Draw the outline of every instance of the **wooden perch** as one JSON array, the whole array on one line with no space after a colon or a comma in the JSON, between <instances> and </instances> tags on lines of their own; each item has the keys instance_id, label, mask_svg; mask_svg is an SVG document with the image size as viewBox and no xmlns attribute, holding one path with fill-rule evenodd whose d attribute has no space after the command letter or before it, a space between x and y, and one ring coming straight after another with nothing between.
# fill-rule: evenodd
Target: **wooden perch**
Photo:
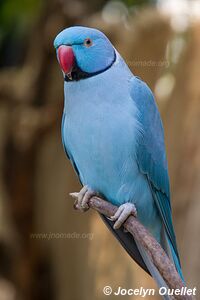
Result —
<instances>
[{"instance_id":1,"label":"wooden perch","mask_svg":"<svg viewBox=\"0 0 200 300\"><path fill-rule=\"evenodd\" d=\"M160 273L170 289L177 289L186 288L175 267L168 257L165 252L160 245L155 239L148 231L138 220L138 219L133 216L129 216L125 223L123 225L125 229L131 233L135 240L139 242L143 246L150 257L153 263L156 267ZM118 207L113 205L109 202L104 200L101 198L94 196L89 201L89 207L108 217L113 216L117 210ZM189 300L193 299L194 300L194 296L184 295L173 295L173 299Z\"/></svg>"}]
</instances>

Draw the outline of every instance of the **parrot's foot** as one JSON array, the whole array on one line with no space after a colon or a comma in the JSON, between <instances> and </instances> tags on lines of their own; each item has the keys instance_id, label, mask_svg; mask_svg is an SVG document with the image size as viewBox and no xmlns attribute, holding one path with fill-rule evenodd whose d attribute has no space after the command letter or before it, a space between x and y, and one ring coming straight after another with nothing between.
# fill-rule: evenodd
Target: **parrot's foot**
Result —
<instances>
[{"instance_id":1,"label":"parrot's foot","mask_svg":"<svg viewBox=\"0 0 200 300\"><path fill-rule=\"evenodd\" d=\"M120 205L118 209L114 215L110 218L112 222L113 221L117 221L114 224L113 228L115 229L119 229L121 226L126 220L130 215L137 216L137 211L135 205L132 203L126 203L121 205Z\"/></svg>"},{"instance_id":2,"label":"parrot's foot","mask_svg":"<svg viewBox=\"0 0 200 300\"><path fill-rule=\"evenodd\" d=\"M74 204L74 208L77 209L81 210L83 212L87 211L89 209L88 202L93 196L97 196L98 194L92 190L86 185L78 192L70 193L70 197L71 196L76 199L75 203Z\"/></svg>"}]
</instances>

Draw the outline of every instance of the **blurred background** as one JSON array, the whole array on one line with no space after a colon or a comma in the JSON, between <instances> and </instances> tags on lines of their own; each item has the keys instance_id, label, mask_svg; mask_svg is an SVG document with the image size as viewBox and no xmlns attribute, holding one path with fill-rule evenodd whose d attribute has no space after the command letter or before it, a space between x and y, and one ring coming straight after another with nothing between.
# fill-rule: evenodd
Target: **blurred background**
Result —
<instances>
[{"instance_id":1,"label":"blurred background","mask_svg":"<svg viewBox=\"0 0 200 300\"><path fill-rule=\"evenodd\" d=\"M61 144L60 127L63 104L63 78L57 62L52 40L63 28L74 25L82 25L95 27L105 32L122 55L133 72L147 82L154 92L160 109L164 124L171 184L173 215L184 275L189 286L200 288L200 145L200 0L161 0L157 1L133 0L114 1L98 0L0 0L0 6L0 300L66 300L105 299L102 290L104 286L134 288L142 287L149 288L155 287L153 280L140 269L129 257L110 233L94 211L83 214L73 210L73 200L68 197L69 192L78 191L80 187L72 168L66 158ZM123 296L124 300L130 297Z\"/></svg>"}]
</instances>

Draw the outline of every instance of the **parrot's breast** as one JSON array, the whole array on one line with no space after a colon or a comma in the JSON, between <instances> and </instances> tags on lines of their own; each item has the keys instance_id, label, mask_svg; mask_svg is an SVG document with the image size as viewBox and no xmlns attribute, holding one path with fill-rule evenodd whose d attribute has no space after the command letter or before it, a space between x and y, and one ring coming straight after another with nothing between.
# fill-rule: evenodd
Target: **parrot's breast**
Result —
<instances>
[{"instance_id":1,"label":"parrot's breast","mask_svg":"<svg viewBox=\"0 0 200 300\"><path fill-rule=\"evenodd\" d=\"M147 178L139 170L136 155L138 139L143 130L141 125L138 120L139 111L130 95L130 89L129 85L130 81L129 72L124 68L117 72L111 68L110 70L100 75L82 81L65 84L65 102L62 133L62 138L70 158L77 167L82 184L87 185L94 190L100 193L109 201L118 206L126 202L132 202L136 205L138 212L138 216L145 225L152 228L156 226L155 218L157 217L157 212Z\"/></svg>"},{"instance_id":2,"label":"parrot's breast","mask_svg":"<svg viewBox=\"0 0 200 300\"><path fill-rule=\"evenodd\" d=\"M119 190L125 182L127 178L130 178L128 173L131 171L132 176L139 172L132 153L135 146L136 134L133 120L127 120L130 118L129 114L121 113L117 112L117 108L114 112L112 107L108 105L105 107L100 106L96 108L95 104L92 109L85 103L75 111L69 117L66 113L63 127L64 141L71 154L80 174L81 180L83 184L87 184L92 188L104 194L108 194L116 199Z\"/></svg>"},{"instance_id":3,"label":"parrot's breast","mask_svg":"<svg viewBox=\"0 0 200 300\"><path fill-rule=\"evenodd\" d=\"M86 184L96 191L102 194L114 204L119 205L125 202L140 199L140 205L142 205L141 189L145 198L150 193L148 187L144 190L147 185L145 177L139 171L136 159L136 151L138 136L142 130L137 120L137 116L138 112L133 100L129 95L129 90L128 86L118 89L112 88L105 82L103 89L98 86L87 89L79 89L74 84L72 89L67 90L65 94L66 99L63 126L63 140L65 145L79 172L81 183ZM104 93L105 89L108 92Z\"/></svg>"},{"instance_id":4,"label":"parrot's breast","mask_svg":"<svg viewBox=\"0 0 200 300\"><path fill-rule=\"evenodd\" d=\"M146 178L140 173L136 159L136 154L137 138L140 133L140 126L137 121L136 117L137 113L132 100L112 105L105 97L103 101L98 104L91 100L83 102L78 105L72 107L68 106L68 111L64 112L63 131L63 140L69 154L78 169L81 182L101 194L115 205L120 205L126 202L134 202L138 209L140 215L145 218L144 223L150 221L155 213L152 196ZM146 211L146 203L150 205Z\"/></svg>"}]
</instances>

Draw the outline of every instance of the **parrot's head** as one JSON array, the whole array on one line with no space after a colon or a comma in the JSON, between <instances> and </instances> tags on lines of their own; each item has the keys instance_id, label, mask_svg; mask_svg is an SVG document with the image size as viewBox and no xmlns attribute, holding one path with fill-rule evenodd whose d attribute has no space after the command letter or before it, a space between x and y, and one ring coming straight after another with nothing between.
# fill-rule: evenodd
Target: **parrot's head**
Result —
<instances>
[{"instance_id":1,"label":"parrot's head","mask_svg":"<svg viewBox=\"0 0 200 300\"><path fill-rule=\"evenodd\" d=\"M90 77L105 71L112 66L116 58L115 50L108 38L100 31L96 29L86 27L78 26L73 26L75 27L70 27L60 32L56 37L54 41L54 46L56 50L59 63L64 75L65 81L78 80Z\"/></svg>"}]
</instances>

